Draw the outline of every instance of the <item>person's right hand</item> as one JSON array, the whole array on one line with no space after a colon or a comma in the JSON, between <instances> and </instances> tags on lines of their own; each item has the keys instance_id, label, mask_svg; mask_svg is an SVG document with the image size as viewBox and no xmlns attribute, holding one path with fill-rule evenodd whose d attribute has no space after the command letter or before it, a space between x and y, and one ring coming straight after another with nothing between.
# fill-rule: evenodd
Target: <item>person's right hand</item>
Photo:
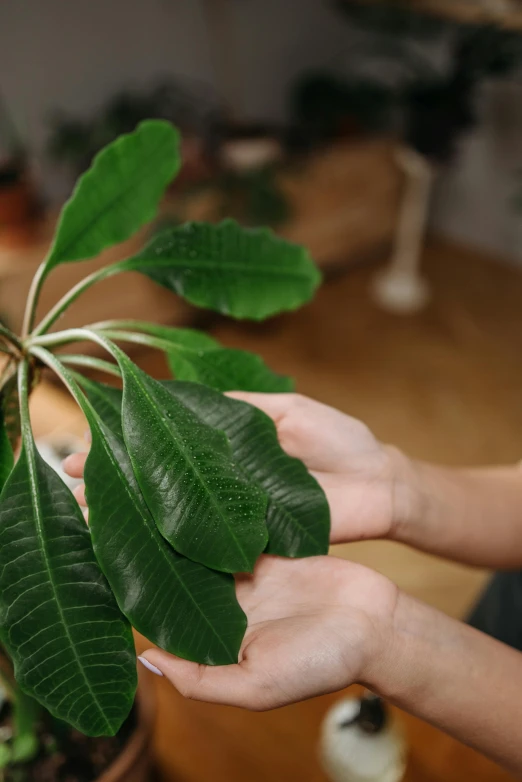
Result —
<instances>
[{"instance_id":1,"label":"person's right hand","mask_svg":"<svg viewBox=\"0 0 522 782\"><path fill-rule=\"evenodd\" d=\"M297 394L269 394L238 392L230 392L228 396L247 402L261 409L274 420L281 446L289 455L300 459L319 482L326 494L330 507L332 520L331 543L339 543L393 536L395 529L409 513L411 486L409 461L399 450L380 443L362 422L316 401Z\"/></svg>"}]
</instances>

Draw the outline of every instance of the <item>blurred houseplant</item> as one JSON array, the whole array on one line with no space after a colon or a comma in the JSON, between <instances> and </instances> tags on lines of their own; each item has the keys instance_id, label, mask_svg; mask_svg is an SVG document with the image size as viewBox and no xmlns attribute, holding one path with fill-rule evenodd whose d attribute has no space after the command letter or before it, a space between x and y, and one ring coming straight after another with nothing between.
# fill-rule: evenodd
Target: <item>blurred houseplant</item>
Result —
<instances>
[{"instance_id":1,"label":"blurred houseplant","mask_svg":"<svg viewBox=\"0 0 522 782\"><path fill-rule=\"evenodd\" d=\"M3 749L5 779L14 782L20 759L27 761L43 750L35 735L34 701L74 728L90 736L115 735L130 712L136 689L136 668L131 626L169 652L205 664L236 663L247 621L236 599L233 573L251 571L261 552L293 557L311 556L328 550L329 512L323 492L301 462L288 458L280 448L274 424L261 411L220 394L228 389L290 391L291 379L274 374L255 354L223 348L206 333L133 321L114 321L48 334L67 306L96 282L126 271L138 271L193 303L233 317L259 320L302 305L313 296L321 277L305 250L275 237L265 229L247 230L228 220L216 226L194 222L161 231L139 254L92 273L77 285L35 326L33 312L47 274L62 264L84 260L125 239L153 217L164 190L179 170L179 133L166 121L147 121L103 150L80 180L60 219L54 241L31 286L21 336L0 326L1 351L8 357L0 382L5 420L0 430L0 474L4 486L0 499L0 638L14 669L12 677L7 664L5 694L13 699L11 733ZM90 512L88 532L72 494L35 450L29 413L29 396L45 366L58 375L87 417L93 439L84 475ZM158 383L133 364L116 342L144 344L164 352L176 380ZM81 340L90 340L106 350L111 361L54 350ZM124 390L92 381L72 368L90 366L119 377ZM19 729L17 706L28 698L29 708ZM13 450L21 438L21 450L15 464ZM23 739L26 749L22 759L18 747Z\"/></svg>"}]
</instances>

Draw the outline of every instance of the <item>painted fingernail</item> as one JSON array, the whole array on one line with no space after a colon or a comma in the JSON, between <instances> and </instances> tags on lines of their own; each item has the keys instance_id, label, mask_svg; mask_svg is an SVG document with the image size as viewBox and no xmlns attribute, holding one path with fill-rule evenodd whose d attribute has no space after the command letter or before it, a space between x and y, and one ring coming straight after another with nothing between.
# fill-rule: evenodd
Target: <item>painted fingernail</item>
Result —
<instances>
[{"instance_id":1,"label":"painted fingernail","mask_svg":"<svg viewBox=\"0 0 522 782\"><path fill-rule=\"evenodd\" d=\"M160 669L155 666L151 663L145 658L141 656L138 656L138 660L150 671L156 675L161 676L162 678L163 674Z\"/></svg>"}]
</instances>

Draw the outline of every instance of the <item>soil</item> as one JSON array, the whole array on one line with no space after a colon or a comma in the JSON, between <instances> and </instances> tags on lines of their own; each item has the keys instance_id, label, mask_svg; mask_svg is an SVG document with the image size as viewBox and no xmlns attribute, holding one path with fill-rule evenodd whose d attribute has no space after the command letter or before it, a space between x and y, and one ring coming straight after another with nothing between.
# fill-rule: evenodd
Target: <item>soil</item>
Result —
<instances>
[{"instance_id":1,"label":"soil","mask_svg":"<svg viewBox=\"0 0 522 782\"><path fill-rule=\"evenodd\" d=\"M31 763L5 769L3 780L7 782L94 782L120 754L136 727L135 707L119 732L115 737L90 738L66 726L49 721L46 725L41 725L40 736L41 751Z\"/></svg>"}]
</instances>

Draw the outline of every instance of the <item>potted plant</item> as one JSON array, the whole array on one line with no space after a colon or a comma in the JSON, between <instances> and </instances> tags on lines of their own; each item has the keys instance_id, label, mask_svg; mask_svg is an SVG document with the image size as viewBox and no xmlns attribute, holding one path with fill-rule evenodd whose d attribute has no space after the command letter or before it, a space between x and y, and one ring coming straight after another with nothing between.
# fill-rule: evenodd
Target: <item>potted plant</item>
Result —
<instances>
[{"instance_id":1,"label":"potted plant","mask_svg":"<svg viewBox=\"0 0 522 782\"><path fill-rule=\"evenodd\" d=\"M50 715L46 723L94 737L117 735L133 707L137 681L132 627L169 652L208 665L236 663L247 620L237 601L233 573L251 571L262 552L297 558L327 553L330 515L323 492L304 466L281 451L273 423L259 410L222 395L227 390L291 391L292 381L273 372L255 354L224 348L205 333L128 320L107 322L49 333L69 304L98 281L129 271L139 272L192 303L233 317L260 320L301 305L312 297L321 277L304 249L277 238L267 229L246 229L229 220L216 225L193 223L166 228L136 255L100 269L83 279L36 325L34 314L40 291L49 274L61 264L85 260L122 241L154 217L163 192L179 170L179 135L169 122L145 121L99 153L63 209L50 251L38 269L29 292L21 335L0 326L0 349L7 358L0 380L3 414L0 435L0 638L14 675L6 677L5 698L11 701L11 735L4 735L4 780L32 780L27 764L41 757L43 743L34 739L40 706ZM57 374L85 414L93 439L84 472L90 512L89 529L69 489L35 449L28 400L45 367ZM120 344L135 343L164 351L175 379L158 382L139 369L122 350ZM107 360L57 349L86 339L106 350ZM77 370L89 366L119 377L122 389L95 382ZM20 754L19 739L31 734L28 752Z\"/></svg>"}]
</instances>

